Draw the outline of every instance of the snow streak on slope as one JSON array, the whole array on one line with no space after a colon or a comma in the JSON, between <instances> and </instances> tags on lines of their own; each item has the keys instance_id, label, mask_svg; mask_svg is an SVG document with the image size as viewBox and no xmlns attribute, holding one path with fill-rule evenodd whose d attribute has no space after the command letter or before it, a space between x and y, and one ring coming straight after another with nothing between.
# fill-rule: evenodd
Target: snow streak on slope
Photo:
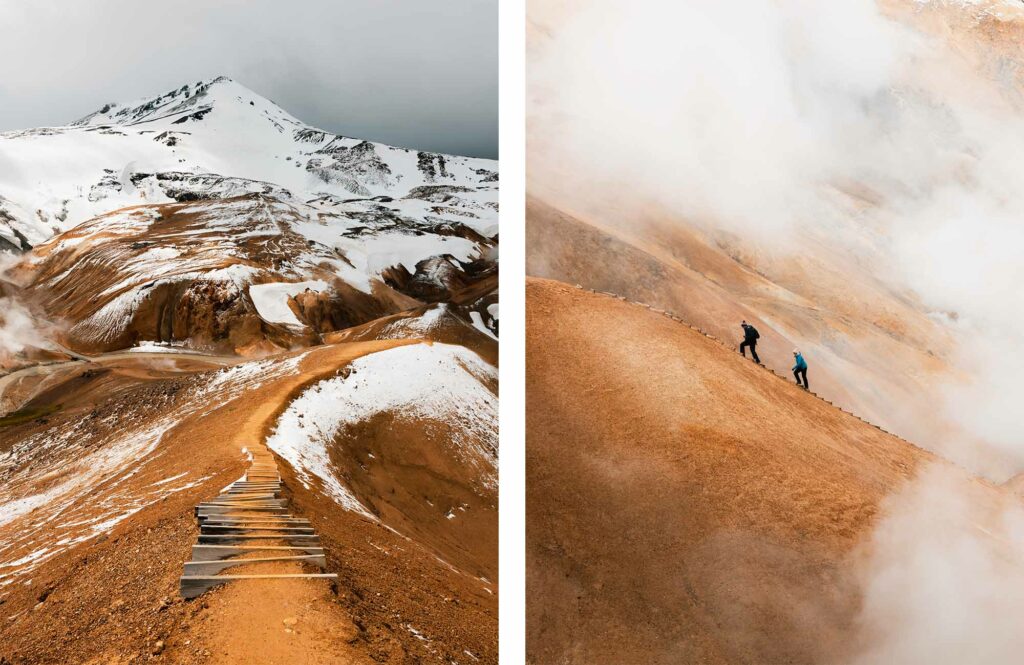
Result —
<instances>
[{"instance_id":1,"label":"snow streak on slope","mask_svg":"<svg viewBox=\"0 0 1024 665\"><path fill-rule=\"evenodd\" d=\"M0 545L0 587L26 575L52 557L85 540L107 533L119 522L168 495L194 486L204 478L179 477L141 485L132 479L159 464L161 439L184 420L209 414L246 390L252 390L267 381L294 373L302 356L295 356L279 362L264 361L248 363L201 375L200 380L183 394L158 392L149 396L145 405L123 405L114 410L100 408L83 418L26 438L0 456L0 531L5 532ZM90 446L98 430L111 432L102 446Z\"/></svg>"},{"instance_id":2,"label":"snow streak on slope","mask_svg":"<svg viewBox=\"0 0 1024 665\"><path fill-rule=\"evenodd\" d=\"M328 332L410 307L413 302L445 300L463 288L494 273L493 242L459 222L432 222L404 215L400 204L371 201L326 205L254 194L224 199L127 208L93 219L40 245L9 273L51 317L68 323L67 345L98 350L125 348L143 340L161 342L188 340L193 346L242 348L273 332L261 330L260 320L289 327L284 335L302 335L307 324ZM297 318L288 305L289 296L300 296L306 306L305 318ZM274 343L287 348L291 343L282 337Z\"/></svg>"},{"instance_id":3,"label":"snow streak on slope","mask_svg":"<svg viewBox=\"0 0 1024 665\"><path fill-rule=\"evenodd\" d=\"M475 469L482 486L496 488L497 398L487 386L497 380L497 370L463 347L441 344L416 344L383 351L356 360L334 378L320 382L303 392L280 417L274 434L268 438L267 445L288 461L307 484L316 478L343 508L373 516L342 481L331 459L332 443L340 430L388 412L398 419L421 421L427 428L432 423L443 423L449 430L453 453Z\"/></svg>"},{"instance_id":4,"label":"snow streak on slope","mask_svg":"<svg viewBox=\"0 0 1024 665\"><path fill-rule=\"evenodd\" d=\"M494 161L413 151L331 134L305 125L275 105L230 79L222 77L182 87L157 97L123 105L111 105L69 126L0 133L0 236L9 246L22 247L24 241L33 245L96 215L129 205L252 193L291 193L303 200L317 198L339 201L356 197L406 197L421 187L453 187L474 198L481 215L465 214L465 220L481 216L480 229L494 227L497 202L497 173ZM422 198L411 206L426 214L445 205L435 197Z\"/></svg>"},{"instance_id":5,"label":"snow streak on slope","mask_svg":"<svg viewBox=\"0 0 1024 665\"><path fill-rule=\"evenodd\" d=\"M89 353L132 347L141 342L184 342L191 347L241 353L259 353L314 342L317 336L430 302L446 301L495 274L497 267L498 182L495 162L412 151L329 134L301 123L271 102L228 79L217 78L125 105L110 105L69 126L0 133L0 252L31 252L5 274L49 317L67 329L63 344ZM308 292L285 284L315 282L324 286ZM274 299L260 296L277 288Z\"/></svg>"}]
</instances>

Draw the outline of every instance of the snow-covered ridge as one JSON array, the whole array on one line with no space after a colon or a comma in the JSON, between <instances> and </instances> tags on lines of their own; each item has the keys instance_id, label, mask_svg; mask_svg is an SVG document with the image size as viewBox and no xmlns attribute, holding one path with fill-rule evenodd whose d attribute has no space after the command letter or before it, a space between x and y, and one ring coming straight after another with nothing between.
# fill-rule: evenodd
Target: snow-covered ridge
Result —
<instances>
[{"instance_id":1,"label":"snow-covered ridge","mask_svg":"<svg viewBox=\"0 0 1024 665\"><path fill-rule=\"evenodd\" d=\"M446 207L429 196L415 195L420 188L457 188L459 197L477 207L478 228L497 228L497 166L495 161L415 151L329 133L304 124L273 103L225 76L188 84L160 95L124 104L109 104L70 125L0 133L0 249L24 249L96 216L131 205L232 196L253 191L328 205L358 198L381 197L408 201L410 213L433 214L432 209Z\"/></svg>"},{"instance_id":2,"label":"snow-covered ridge","mask_svg":"<svg viewBox=\"0 0 1024 665\"><path fill-rule=\"evenodd\" d=\"M495 488L497 483L496 454L498 443L497 398L487 385L497 381L497 370L472 352L462 347L436 343L403 346L365 356L352 362L344 373L311 386L292 402L279 419L275 431L267 440L267 445L291 464L303 481L308 484L316 479L342 507L374 518L343 481L329 458L335 435L345 427L367 420L379 413L389 412L400 418L445 423L450 429L451 453L465 464L477 470L477 476L484 487Z\"/></svg>"}]
</instances>

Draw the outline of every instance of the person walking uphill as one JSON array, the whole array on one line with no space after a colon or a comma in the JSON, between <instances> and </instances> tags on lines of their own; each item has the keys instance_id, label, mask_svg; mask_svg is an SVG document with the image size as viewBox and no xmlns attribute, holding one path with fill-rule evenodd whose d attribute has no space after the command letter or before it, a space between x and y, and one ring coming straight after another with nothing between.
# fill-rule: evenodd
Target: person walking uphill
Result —
<instances>
[{"instance_id":1,"label":"person walking uphill","mask_svg":"<svg viewBox=\"0 0 1024 665\"><path fill-rule=\"evenodd\" d=\"M739 349L744 357L746 357L745 349L749 347L751 352L751 356L756 363L760 364L760 360L757 354L756 347L759 334L755 328L744 320L741 325L744 331L744 340L740 345Z\"/></svg>"},{"instance_id":2,"label":"person walking uphill","mask_svg":"<svg viewBox=\"0 0 1024 665\"><path fill-rule=\"evenodd\" d=\"M809 386L807 380L807 364L801 353L795 348L793 352L795 359L795 364L793 368L793 372L796 378L796 383L805 389L809 390Z\"/></svg>"}]
</instances>

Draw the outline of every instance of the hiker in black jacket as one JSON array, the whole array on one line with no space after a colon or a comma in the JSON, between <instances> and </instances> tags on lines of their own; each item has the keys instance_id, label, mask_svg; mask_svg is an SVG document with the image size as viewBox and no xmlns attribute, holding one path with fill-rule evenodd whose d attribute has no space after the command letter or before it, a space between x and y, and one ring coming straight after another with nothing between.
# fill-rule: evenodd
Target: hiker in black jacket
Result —
<instances>
[{"instance_id":1,"label":"hiker in black jacket","mask_svg":"<svg viewBox=\"0 0 1024 665\"><path fill-rule=\"evenodd\" d=\"M739 348L745 358L745 349L749 346L753 360L757 363L761 364L756 351L757 340L759 339L759 333L755 328L744 320L741 325L744 331L744 339Z\"/></svg>"}]
</instances>

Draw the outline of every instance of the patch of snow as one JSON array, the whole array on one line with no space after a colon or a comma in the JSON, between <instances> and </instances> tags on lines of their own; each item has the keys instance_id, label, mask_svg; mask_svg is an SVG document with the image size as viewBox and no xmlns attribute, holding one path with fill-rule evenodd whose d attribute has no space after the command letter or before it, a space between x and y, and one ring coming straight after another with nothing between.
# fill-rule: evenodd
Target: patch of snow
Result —
<instances>
[{"instance_id":1,"label":"patch of snow","mask_svg":"<svg viewBox=\"0 0 1024 665\"><path fill-rule=\"evenodd\" d=\"M4 525L34 510L39 507L46 505L56 497L62 494L62 487L58 486L51 489L46 492L14 500L7 501L0 505L0 526Z\"/></svg>"},{"instance_id":2,"label":"patch of snow","mask_svg":"<svg viewBox=\"0 0 1024 665\"><path fill-rule=\"evenodd\" d=\"M304 326L288 306L288 298L308 290L319 292L326 291L329 287L325 282L318 280L292 283L273 283L253 285L249 286L249 294L261 318L268 322L285 324L298 327Z\"/></svg>"},{"instance_id":3,"label":"patch of snow","mask_svg":"<svg viewBox=\"0 0 1024 665\"><path fill-rule=\"evenodd\" d=\"M441 321L449 311L447 303L441 303L426 310L420 316L401 318L391 322L382 327L377 335L379 339L402 339L425 336L430 332L438 327Z\"/></svg>"},{"instance_id":4,"label":"patch of snow","mask_svg":"<svg viewBox=\"0 0 1024 665\"><path fill-rule=\"evenodd\" d=\"M479 312L475 311L470 311L469 314L474 327L475 328L497 342L498 339L490 329L485 324Z\"/></svg>"},{"instance_id":5,"label":"patch of snow","mask_svg":"<svg viewBox=\"0 0 1024 665\"><path fill-rule=\"evenodd\" d=\"M188 475L189 471L186 471L181 473L163 480L158 481L153 484L153 486L158 486L163 485Z\"/></svg>"},{"instance_id":6,"label":"patch of snow","mask_svg":"<svg viewBox=\"0 0 1024 665\"><path fill-rule=\"evenodd\" d=\"M142 341L135 347L128 349L129 352L146 353L179 353L183 343L174 344L168 343L162 343L147 341Z\"/></svg>"},{"instance_id":7,"label":"patch of snow","mask_svg":"<svg viewBox=\"0 0 1024 665\"><path fill-rule=\"evenodd\" d=\"M266 445L288 461L307 485L315 476L341 506L369 517L374 517L343 483L333 467L328 451L335 435L343 426L363 421L383 412L391 412L411 418L445 422L451 426L451 442L458 454L479 470L485 486L496 487L496 461L494 456L498 443L498 422L497 399L484 383L497 379L497 370L474 353L462 347L435 343L403 346L367 355L350 363L348 375L324 380L306 389L281 415Z\"/></svg>"}]
</instances>

